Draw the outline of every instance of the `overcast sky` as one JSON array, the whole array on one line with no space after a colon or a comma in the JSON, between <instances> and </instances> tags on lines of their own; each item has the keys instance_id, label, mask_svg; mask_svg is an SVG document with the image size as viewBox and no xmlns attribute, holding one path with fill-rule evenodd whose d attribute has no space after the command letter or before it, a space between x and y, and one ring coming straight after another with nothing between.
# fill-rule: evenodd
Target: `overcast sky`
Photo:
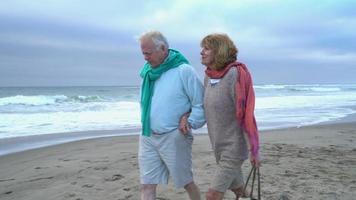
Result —
<instances>
[{"instance_id":1,"label":"overcast sky","mask_svg":"<svg viewBox=\"0 0 356 200\"><path fill-rule=\"evenodd\" d=\"M238 59L248 65L256 84L333 83L356 83L356 0L259 0L233 0L229 1L191 0L159 0L153 1L145 0L1 0L0 7L0 86L59 86L82 85L138 85L140 81L138 73L144 62L136 37L146 30L157 29L164 33L169 41L171 47L180 50L191 62L202 78L204 68L200 63L200 41L207 34L217 32L227 33L234 41L239 49Z\"/></svg>"}]
</instances>

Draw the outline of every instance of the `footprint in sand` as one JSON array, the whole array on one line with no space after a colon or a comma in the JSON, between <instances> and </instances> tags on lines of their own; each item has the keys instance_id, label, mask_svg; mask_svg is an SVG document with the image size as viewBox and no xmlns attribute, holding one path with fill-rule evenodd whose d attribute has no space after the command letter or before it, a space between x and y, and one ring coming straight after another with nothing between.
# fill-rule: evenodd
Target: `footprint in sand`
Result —
<instances>
[{"instance_id":1,"label":"footprint in sand","mask_svg":"<svg viewBox=\"0 0 356 200\"><path fill-rule=\"evenodd\" d=\"M81 187L83 188L91 188L95 186L92 184L86 184Z\"/></svg>"},{"instance_id":2,"label":"footprint in sand","mask_svg":"<svg viewBox=\"0 0 356 200\"><path fill-rule=\"evenodd\" d=\"M61 158L57 160L61 161L66 162L73 160L74 159L69 159Z\"/></svg>"},{"instance_id":3,"label":"footprint in sand","mask_svg":"<svg viewBox=\"0 0 356 200\"><path fill-rule=\"evenodd\" d=\"M132 197L132 195L126 195L125 198L121 198L117 200L126 200Z\"/></svg>"},{"instance_id":4,"label":"footprint in sand","mask_svg":"<svg viewBox=\"0 0 356 200\"><path fill-rule=\"evenodd\" d=\"M71 198L76 196L76 194L72 193L68 193L70 194L66 194L65 197L67 198Z\"/></svg>"},{"instance_id":5,"label":"footprint in sand","mask_svg":"<svg viewBox=\"0 0 356 200\"><path fill-rule=\"evenodd\" d=\"M0 179L0 182L4 182L16 180L14 179Z\"/></svg>"},{"instance_id":6,"label":"footprint in sand","mask_svg":"<svg viewBox=\"0 0 356 200\"><path fill-rule=\"evenodd\" d=\"M108 167L94 167L94 170L97 170L104 171L108 169Z\"/></svg>"},{"instance_id":7,"label":"footprint in sand","mask_svg":"<svg viewBox=\"0 0 356 200\"><path fill-rule=\"evenodd\" d=\"M38 167L33 168L37 170L44 169L49 169L51 167L42 167L38 166L40 167Z\"/></svg>"},{"instance_id":8,"label":"footprint in sand","mask_svg":"<svg viewBox=\"0 0 356 200\"><path fill-rule=\"evenodd\" d=\"M32 179L31 179L24 182L34 182L42 180L49 180L55 178L52 176L50 177L43 177Z\"/></svg>"},{"instance_id":9,"label":"footprint in sand","mask_svg":"<svg viewBox=\"0 0 356 200\"><path fill-rule=\"evenodd\" d=\"M124 179L124 176L120 174L116 174L114 175L110 178L106 178L105 181L117 181L122 179L123 177Z\"/></svg>"},{"instance_id":10,"label":"footprint in sand","mask_svg":"<svg viewBox=\"0 0 356 200\"><path fill-rule=\"evenodd\" d=\"M13 191L8 191L2 194L8 195L13 193Z\"/></svg>"},{"instance_id":11,"label":"footprint in sand","mask_svg":"<svg viewBox=\"0 0 356 200\"><path fill-rule=\"evenodd\" d=\"M289 177L297 177L299 176L294 173L294 172L289 170L285 170L285 174L283 174L284 176Z\"/></svg>"}]
</instances>

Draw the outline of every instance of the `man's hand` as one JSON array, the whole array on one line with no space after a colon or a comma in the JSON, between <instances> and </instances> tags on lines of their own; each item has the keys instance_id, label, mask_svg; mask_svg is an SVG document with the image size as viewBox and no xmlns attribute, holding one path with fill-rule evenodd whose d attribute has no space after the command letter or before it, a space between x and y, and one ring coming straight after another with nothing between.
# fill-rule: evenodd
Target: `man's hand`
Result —
<instances>
[{"instance_id":1,"label":"man's hand","mask_svg":"<svg viewBox=\"0 0 356 200\"><path fill-rule=\"evenodd\" d=\"M189 133L191 129L191 127L188 121L188 118L190 113L185 113L181 118L179 124L179 129L181 133L185 135Z\"/></svg>"}]
</instances>

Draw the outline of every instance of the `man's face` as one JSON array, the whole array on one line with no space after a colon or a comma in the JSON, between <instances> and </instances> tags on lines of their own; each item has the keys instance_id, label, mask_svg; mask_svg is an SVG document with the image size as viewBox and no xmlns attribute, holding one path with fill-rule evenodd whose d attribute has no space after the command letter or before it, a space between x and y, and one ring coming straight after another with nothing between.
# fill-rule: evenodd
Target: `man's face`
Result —
<instances>
[{"instance_id":1,"label":"man's face","mask_svg":"<svg viewBox=\"0 0 356 200\"><path fill-rule=\"evenodd\" d=\"M153 68L158 66L163 63L164 60L166 55L165 52L166 51L164 46L163 45L157 49L155 45L151 39L145 39L141 41L141 47L142 53L144 56L144 58Z\"/></svg>"}]
</instances>

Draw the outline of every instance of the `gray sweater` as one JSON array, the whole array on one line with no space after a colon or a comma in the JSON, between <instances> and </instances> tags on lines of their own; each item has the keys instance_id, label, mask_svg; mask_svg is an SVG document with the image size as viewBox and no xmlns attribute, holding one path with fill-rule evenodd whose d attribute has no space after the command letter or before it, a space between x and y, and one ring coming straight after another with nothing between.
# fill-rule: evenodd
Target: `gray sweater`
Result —
<instances>
[{"instance_id":1,"label":"gray sweater","mask_svg":"<svg viewBox=\"0 0 356 200\"><path fill-rule=\"evenodd\" d=\"M204 106L209 136L215 155L217 163L221 160L245 160L248 156L248 151L247 142L241 127L240 126L237 121L235 104L236 100L235 93L236 93L235 89L238 72L236 68L232 67L218 83L211 84L209 77L205 76L204 83L205 90L204 97Z\"/></svg>"}]
</instances>

